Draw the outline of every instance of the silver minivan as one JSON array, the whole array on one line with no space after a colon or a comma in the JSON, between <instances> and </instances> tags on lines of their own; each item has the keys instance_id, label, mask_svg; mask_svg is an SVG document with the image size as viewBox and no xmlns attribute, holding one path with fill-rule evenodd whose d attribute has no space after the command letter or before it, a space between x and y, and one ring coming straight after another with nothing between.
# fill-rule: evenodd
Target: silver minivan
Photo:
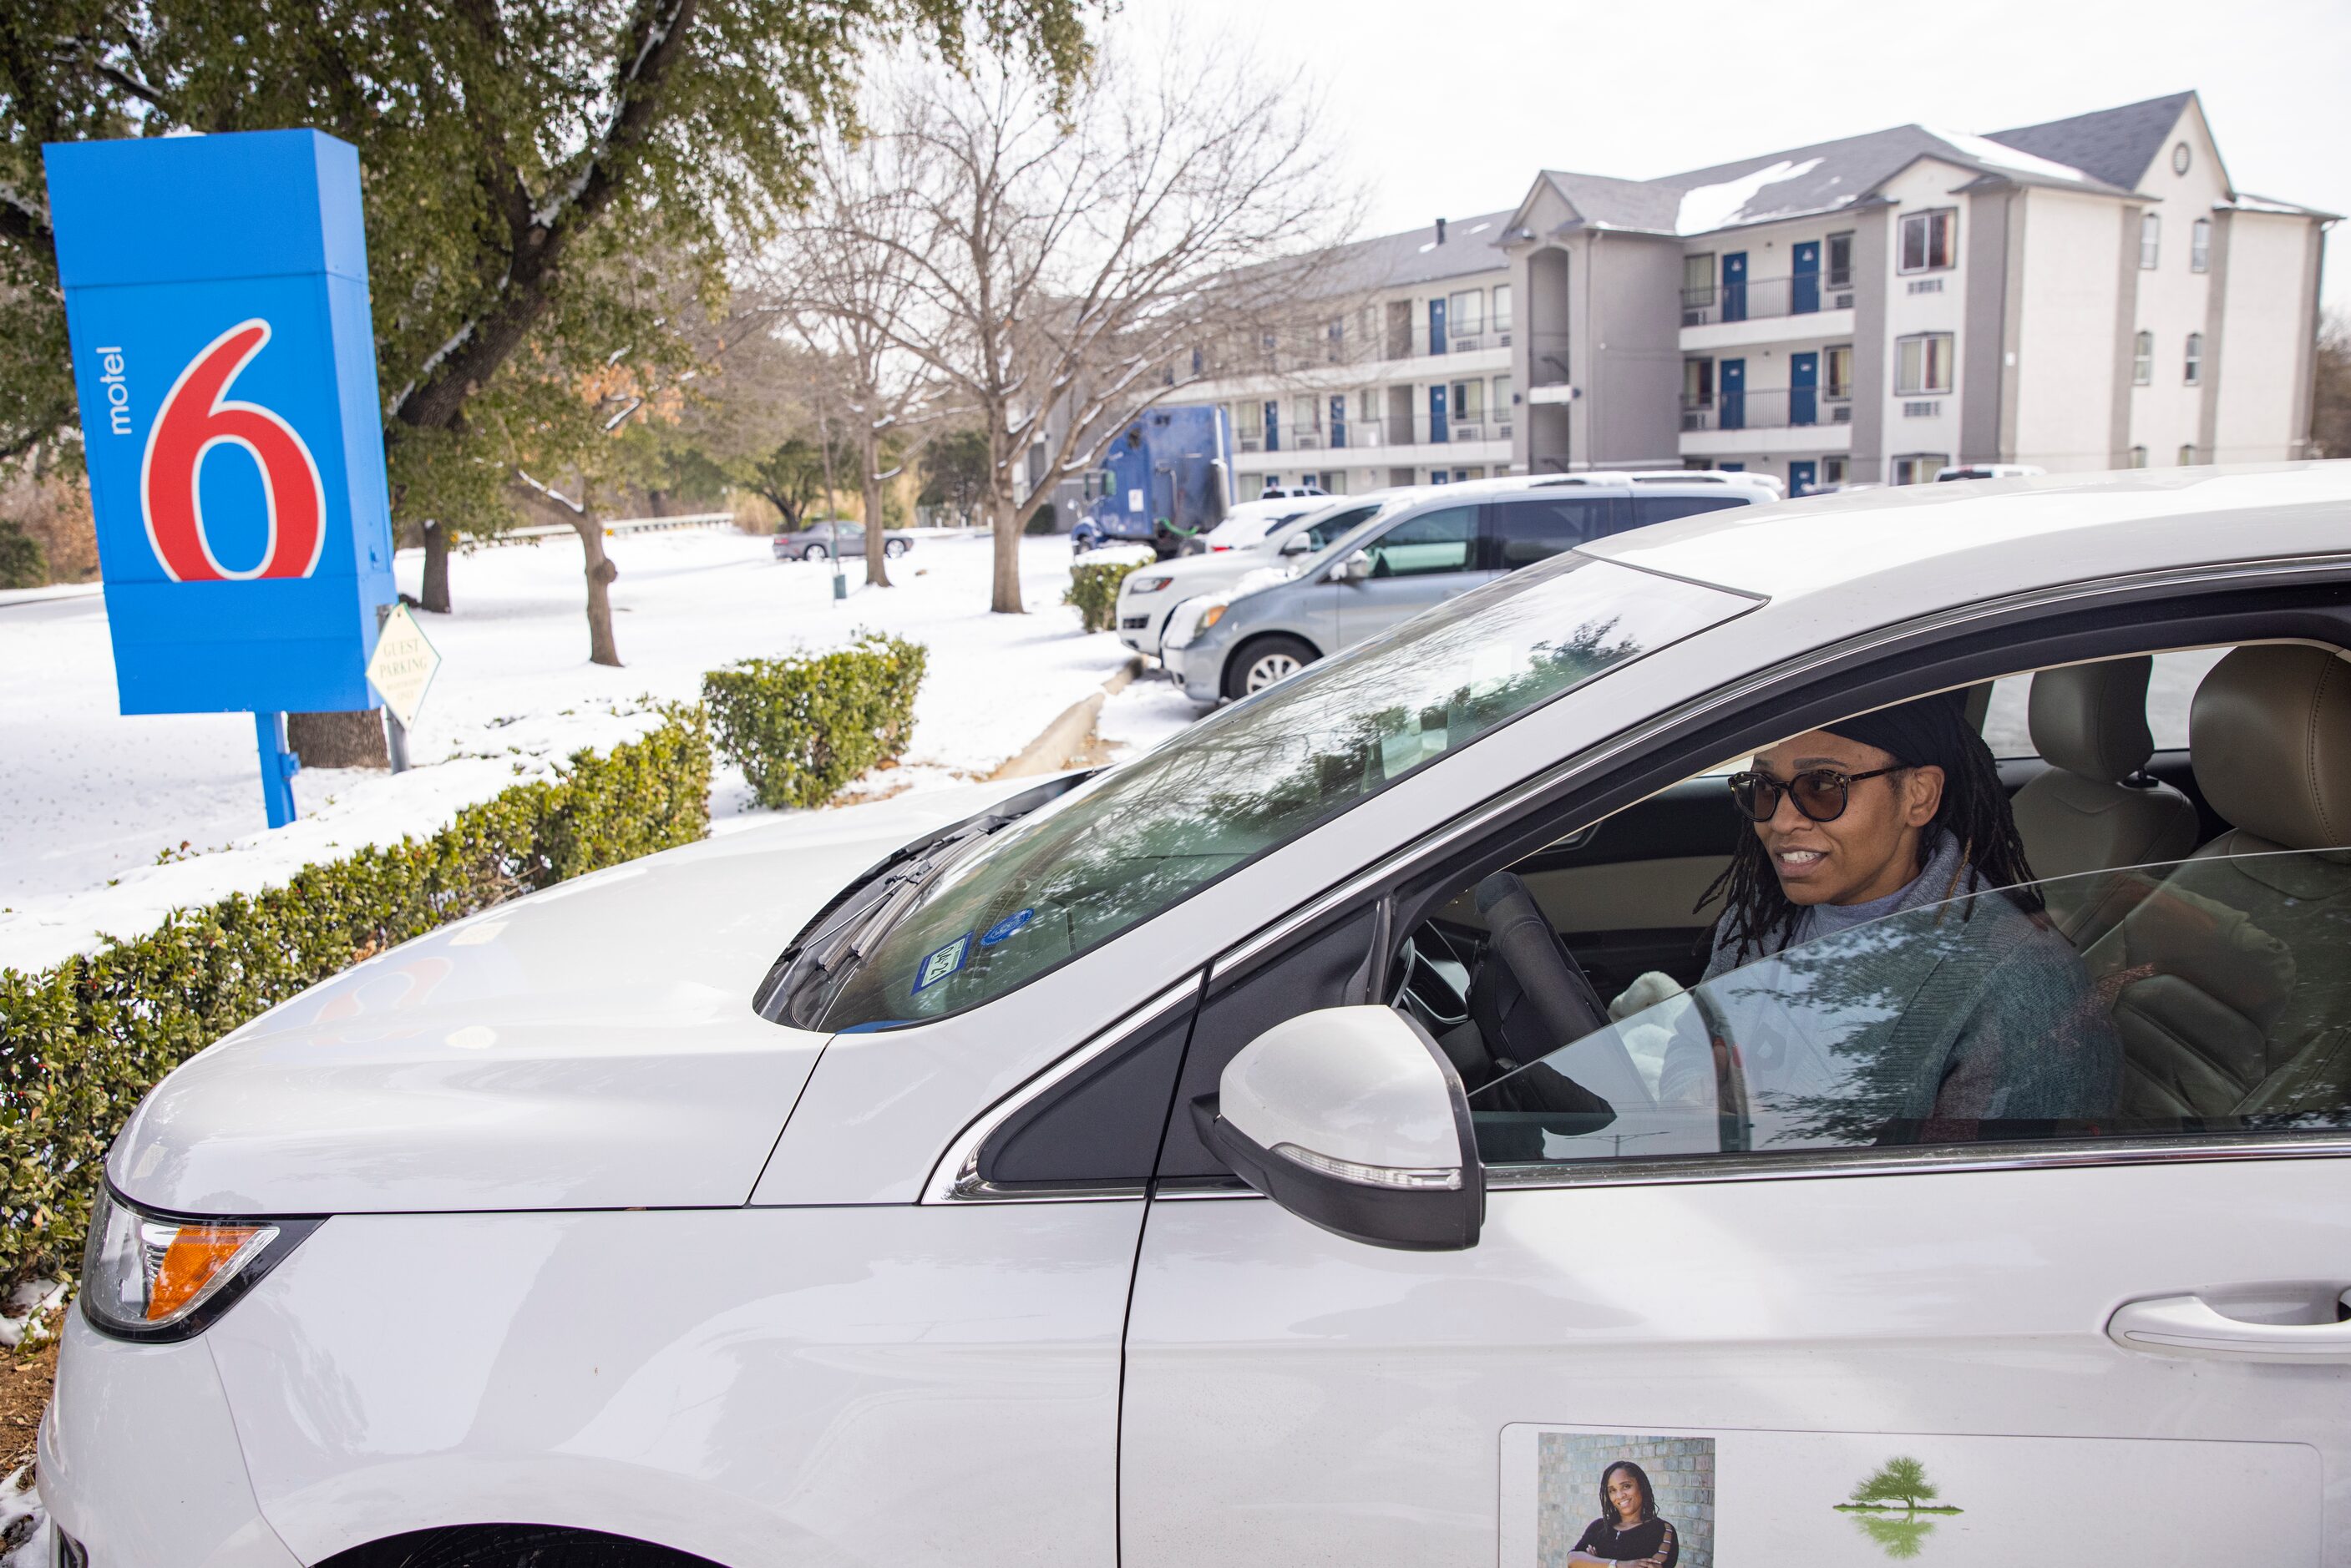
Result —
<instances>
[{"instance_id":1,"label":"silver minivan","mask_svg":"<svg viewBox=\"0 0 2351 1568\"><path fill-rule=\"evenodd\" d=\"M1593 472L1522 476L1424 488L1404 508L1393 509L1333 543L1285 580L1187 605L1166 628L1161 658L1189 696L1202 703L1244 696L1492 578L1606 535L1708 511L1778 500L1771 487L1735 472Z\"/></svg>"}]
</instances>

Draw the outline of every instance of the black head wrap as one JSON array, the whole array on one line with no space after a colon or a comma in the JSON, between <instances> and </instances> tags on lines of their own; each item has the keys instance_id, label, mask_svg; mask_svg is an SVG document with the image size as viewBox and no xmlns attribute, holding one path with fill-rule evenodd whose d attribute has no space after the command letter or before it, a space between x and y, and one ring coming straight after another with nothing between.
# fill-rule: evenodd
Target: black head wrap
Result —
<instances>
[{"instance_id":1,"label":"black head wrap","mask_svg":"<svg viewBox=\"0 0 2351 1568\"><path fill-rule=\"evenodd\" d=\"M1913 766L1938 766L1949 774L1977 759L1978 753L1989 753L1981 738L1966 722L1962 692L1946 692L1887 707L1821 726L1827 732L1889 753L1896 762Z\"/></svg>"}]
</instances>

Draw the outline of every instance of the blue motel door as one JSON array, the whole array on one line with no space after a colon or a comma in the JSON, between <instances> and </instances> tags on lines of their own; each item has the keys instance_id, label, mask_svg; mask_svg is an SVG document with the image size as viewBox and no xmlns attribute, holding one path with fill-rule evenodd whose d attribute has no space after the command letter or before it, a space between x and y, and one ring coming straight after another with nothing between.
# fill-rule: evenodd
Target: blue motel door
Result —
<instances>
[{"instance_id":1,"label":"blue motel door","mask_svg":"<svg viewBox=\"0 0 2351 1568\"><path fill-rule=\"evenodd\" d=\"M1447 351L1447 301L1440 297L1428 300L1428 353L1442 354Z\"/></svg>"},{"instance_id":2,"label":"blue motel door","mask_svg":"<svg viewBox=\"0 0 2351 1568\"><path fill-rule=\"evenodd\" d=\"M1329 399L1330 445L1333 448L1344 448L1346 444L1346 398L1344 394L1333 394Z\"/></svg>"},{"instance_id":3,"label":"blue motel door","mask_svg":"<svg viewBox=\"0 0 2351 1568\"><path fill-rule=\"evenodd\" d=\"M1719 410L1718 428L1724 431L1744 429L1744 358L1726 358L1718 362L1718 398Z\"/></svg>"},{"instance_id":4,"label":"blue motel door","mask_svg":"<svg viewBox=\"0 0 2351 1568\"><path fill-rule=\"evenodd\" d=\"M1448 410L1448 388L1441 383L1429 388L1429 439L1432 442L1444 443L1449 441Z\"/></svg>"},{"instance_id":5,"label":"blue motel door","mask_svg":"<svg viewBox=\"0 0 2351 1568\"><path fill-rule=\"evenodd\" d=\"M1791 359L1790 421L1792 426L1809 426L1817 423L1817 410L1819 356L1815 350L1792 354Z\"/></svg>"},{"instance_id":6,"label":"blue motel door","mask_svg":"<svg viewBox=\"0 0 2351 1568\"><path fill-rule=\"evenodd\" d=\"M1747 319L1747 295L1748 260L1746 253L1729 253L1721 257L1722 289L1723 295L1721 319L1727 323Z\"/></svg>"},{"instance_id":7,"label":"blue motel door","mask_svg":"<svg viewBox=\"0 0 2351 1568\"><path fill-rule=\"evenodd\" d=\"M1800 243L1794 245L1792 253L1792 268L1791 314L1814 314L1820 309L1820 243L1815 241Z\"/></svg>"},{"instance_id":8,"label":"blue motel door","mask_svg":"<svg viewBox=\"0 0 2351 1568\"><path fill-rule=\"evenodd\" d=\"M1793 499L1809 493L1816 487L1817 474L1817 463L1811 460L1791 461L1789 464L1789 496Z\"/></svg>"},{"instance_id":9,"label":"blue motel door","mask_svg":"<svg viewBox=\"0 0 2351 1568\"><path fill-rule=\"evenodd\" d=\"M1263 450L1270 452L1279 451L1279 400L1266 400L1262 406L1262 413L1264 438Z\"/></svg>"}]
</instances>

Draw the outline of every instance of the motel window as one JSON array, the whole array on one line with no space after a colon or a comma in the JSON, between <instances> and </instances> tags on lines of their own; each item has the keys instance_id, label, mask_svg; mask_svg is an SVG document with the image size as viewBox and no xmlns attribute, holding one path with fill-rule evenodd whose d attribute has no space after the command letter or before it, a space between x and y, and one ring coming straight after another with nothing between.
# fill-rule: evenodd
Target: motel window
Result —
<instances>
[{"instance_id":1,"label":"motel window","mask_svg":"<svg viewBox=\"0 0 2351 1568\"><path fill-rule=\"evenodd\" d=\"M1907 396L1950 392L1952 387L1953 334L1931 333L1899 337L1896 341L1896 393Z\"/></svg>"},{"instance_id":2,"label":"motel window","mask_svg":"<svg viewBox=\"0 0 2351 1568\"><path fill-rule=\"evenodd\" d=\"M1713 253L1685 255L1684 259L1683 302L1686 306L1706 306L1712 303L1714 297L1715 257Z\"/></svg>"},{"instance_id":3,"label":"motel window","mask_svg":"<svg viewBox=\"0 0 2351 1568\"><path fill-rule=\"evenodd\" d=\"M1824 354L1823 377L1823 396L1827 400L1837 401L1850 400L1853 392L1854 349L1852 345L1829 346Z\"/></svg>"},{"instance_id":4,"label":"motel window","mask_svg":"<svg viewBox=\"0 0 2351 1568\"><path fill-rule=\"evenodd\" d=\"M2203 337L2199 332L2187 335L2183 368L2183 381L2186 386L2200 386L2203 352Z\"/></svg>"},{"instance_id":5,"label":"motel window","mask_svg":"<svg viewBox=\"0 0 2351 1568\"><path fill-rule=\"evenodd\" d=\"M1497 332L1509 332L1512 327L1510 286L1499 284L1492 289L1492 326Z\"/></svg>"},{"instance_id":6,"label":"motel window","mask_svg":"<svg viewBox=\"0 0 2351 1568\"><path fill-rule=\"evenodd\" d=\"M1826 485L1840 485L1845 483L1847 475L1847 459L1841 456L1825 456L1821 461L1822 484Z\"/></svg>"},{"instance_id":7,"label":"motel window","mask_svg":"<svg viewBox=\"0 0 2351 1568\"><path fill-rule=\"evenodd\" d=\"M2212 225L2210 219L2199 218L2191 225L2190 267L2193 273L2204 273L2209 272Z\"/></svg>"},{"instance_id":8,"label":"motel window","mask_svg":"<svg viewBox=\"0 0 2351 1568\"><path fill-rule=\"evenodd\" d=\"M1956 209L1941 209L1906 215L1901 222L1900 270L1905 273L1948 269L1956 264Z\"/></svg>"},{"instance_id":9,"label":"motel window","mask_svg":"<svg viewBox=\"0 0 2351 1568\"><path fill-rule=\"evenodd\" d=\"M1470 379L1450 383L1451 419L1465 423L1476 423L1483 420L1485 383L1482 379Z\"/></svg>"},{"instance_id":10,"label":"motel window","mask_svg":"<svg viewBox=\"0 0 2351 1568\"><path fill-rule=\"evenodd\" d=\"M2129 449L2127 467L2134 469L2146 469L2148 465L2148 451L2145 445L2135 445Z\"/></svg>"},{"instance_id":11,"label":"motel window","mask_svg":"<svg viewBox=\"0 0 2351 1568\"><path fill-rule=\"evenodd\" d=\"M1854 234L1850 231L1829 234L1826 238L1826 286L1834 290L1852 286Z\"/></svg>"},{"instance_id":12,"label":"motel window","mask_svg":"<svg viewBox=\"0 0 2351 1568\"><path fill-rule=\"evenodd\" d=\"M1510 376L1496 376L1492 380L1491 405L1499 421L1510 420L1513 402L1513 381Z\"/></svg>"},{"instance_id":13,"label":"motel window","mask_svg":"<svg viewBox=\"0 0 2351 1568\"><path fill-rule=\"evenodd\" d=\"M1899 486L1931 483L1941 469L1949 465L1949 455L1938 453L1914 453L1896 456L1891 460L1891 483Z\"/></svg>"},{"instance_id":14,"label":"motel window","mask_svg":"<svg viewBox=\"0 0 2351 1568\"><path fill-rule=\"evenodd\" d=\"M1704 408L1712 406L1714 383L1714 361L1709 358L1685 359L1685 374L1683 394L1684 406L1687 408Z\"/></svg>"},{"instance_id":15,"label":"motel window","mask_svg":"<svg viewBox=\"0 0 2351 1568\"><path fill-rule=\"evenodd\" d=\"M1451 293L1448 302L1448 329L1451 337L1478 337L1483 332L1484 292L1481 288Z\"/></svg>"},{"instance_id":16,"label":"motel window","mask_svg":"<svg viewBox=\"0 0 2351 1568\"><path fill-rule=\"evenodd\" d=\"M2142 330L2136 334L2132 379L2134 386L2145 386L2151 384L2154 350L2154 336L2151 331Z\"/></svg>"},{"instance_id":17,"label":"motel window","mask_svg":"<svg viewBox=\"0 0 2351 1568\"><path fill-rule=\"evenodd\" d=\"M2160 221L2158 213L2147 213L2143 214L2140 225L2138 267L2142 270L2155 270L2158 264L2160 243Z\"/></svg>"},{"instance_id":18,"label":"motel window","mask_svg":"<svg viewBox=\"0 0 2351 1568\"><path fill-rule=\"evenodd\" d=\"M2178 462L2179 466L2190 466L2196 462L2196 450L2192 443L2180 445L2178 454Z\"/></svg>"}]
</instances>

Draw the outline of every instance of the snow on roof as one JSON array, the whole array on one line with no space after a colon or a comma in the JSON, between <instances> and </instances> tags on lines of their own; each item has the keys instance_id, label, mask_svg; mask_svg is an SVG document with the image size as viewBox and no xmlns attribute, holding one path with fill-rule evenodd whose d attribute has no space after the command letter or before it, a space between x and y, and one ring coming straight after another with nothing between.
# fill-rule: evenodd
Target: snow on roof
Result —
<instances>
[{"instance_id":1,"label":"snow on roof","mask_svg":"<svg viewBox=\"0 0 2351 1568\"><path fill-rule=\"evenodd\" d=\"M2091 178L2080 170L2017 149L1983 136L1928 126L1921 128L1975 162L2049 179L2082 183Z\"/></svg>"},{"instance_id":2,"label":"snow on roof","mask_svg":"<svg viewBox=\"0 0 2351 1568\"><path fill-rule=\"evenodd\" d=\"M1678 235L1692 235L1720 229L1738 218L1751 222L1771 214L1750 213L1747 210L1765 188L1802 177L1823 161L1817 157L1797 163L1784 159L1729 181L1694 188L1685 192L1680 198L1675 231Z\"/></svg>"}]
</instances>

